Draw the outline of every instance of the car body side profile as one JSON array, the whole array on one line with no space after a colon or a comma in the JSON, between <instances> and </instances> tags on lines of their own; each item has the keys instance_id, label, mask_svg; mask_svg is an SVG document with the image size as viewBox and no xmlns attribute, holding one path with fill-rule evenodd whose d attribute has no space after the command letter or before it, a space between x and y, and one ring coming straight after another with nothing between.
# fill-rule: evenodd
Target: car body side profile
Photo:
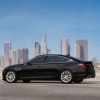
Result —
<instances>
[{"instance_id":1,"label":"car body side profile","mask_svg":"<svg viewBox=\"0 0 100 100\"><path fill-rule=\"evenodd\" d=\"M22 80L24 82L30 82L32 80L60 80L61 82L66 84L74 82L77 83L81 83L84 79L89 78L94 78L95 76L95 72L94 67L91 61L83 61L69 55L50 54L45 54L47 55L40 55L36 57L35 57L27 62L23 64L12 65L5 68L2 73L2 78L3 80L8 82L9 83L13 83L19 81L17 80Z\"/></svg>"}]
</instances>

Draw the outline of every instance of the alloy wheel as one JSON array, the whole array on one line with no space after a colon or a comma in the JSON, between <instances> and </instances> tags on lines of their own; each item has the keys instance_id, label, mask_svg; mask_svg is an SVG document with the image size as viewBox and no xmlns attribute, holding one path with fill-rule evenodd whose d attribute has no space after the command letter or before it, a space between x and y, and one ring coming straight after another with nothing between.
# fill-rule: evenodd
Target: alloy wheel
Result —
<instances>
[{"instance_id":1,"label":"alloy wheel","mask_svg":"<svg viewBox=\"0 0 100 100\"><path fill-rule=\"evenodd\" d=\"M8 83L12 83L16 81L16 75L14 71L8 71L6 74L6 80Z\"/></svg>"},{"instance_id":2,"label":"alloy wheel","mask_svg":"<svg viewBox=\"0 0 100 100\"><path fill-rule=\"evenodd\" d=\"M72 72L68 70L64 70L61 74L60 79L61 77L61 82L64 83L66 83L67 84L72 82L73 77Z\"/></svg>"}]
</instances>

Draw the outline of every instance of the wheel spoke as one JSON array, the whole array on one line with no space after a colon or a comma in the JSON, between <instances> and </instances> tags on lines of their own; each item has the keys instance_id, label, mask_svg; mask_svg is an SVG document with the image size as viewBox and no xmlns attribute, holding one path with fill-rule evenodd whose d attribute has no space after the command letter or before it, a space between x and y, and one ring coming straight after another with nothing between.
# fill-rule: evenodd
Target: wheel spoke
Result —
<instances>
[{"instance_id":1,"label":"wheel spoke","mask_svg":"<svg viewBox=\"0 0 100 100\"><path fill-rule=\"evenodd\" d=\"M15 73L11 71L9 71L6 75L6 80L9 82L13 82L15 79Z\"/></svg>"},{"instance_id":2,"label":"wheel spoke","mask_svg":"<svg viewBox=\"0 0 100 100\"><path fill-rule=\"evenodd\" d=\"M67 83L71 81L72 79L72 75L70 71L66 70L67 71L62 72L61 77L62 82Z\"/></svg>"}]
</instances>

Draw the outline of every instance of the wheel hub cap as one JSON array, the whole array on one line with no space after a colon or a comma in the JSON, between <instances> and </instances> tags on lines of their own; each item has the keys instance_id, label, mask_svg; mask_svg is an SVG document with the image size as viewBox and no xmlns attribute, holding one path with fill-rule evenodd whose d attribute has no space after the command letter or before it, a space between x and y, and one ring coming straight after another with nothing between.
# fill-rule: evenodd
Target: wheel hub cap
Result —
<instances>
[{"instance_id":1,"label":"wheel hub cap","mask_svg":"<svg viewBox=\"0 0 100 100\"><path fill-rule=\"evenodd\" d=\"M67 83L71 81L72 77L71 72L67 71L64 71L61 75L61 80L65 83Z\"/></svg>"},{"instance_id":2,"label":"wheel hub cap","mask_svg":"<svg viewBox=\"0 0 100 100\"><path fill-rule=\"evenodd\" d=\"M8 72L6 75L6 80L9 82L13 82L15 79L15 73L13 72Z\"/></svg>"}]
</instances>

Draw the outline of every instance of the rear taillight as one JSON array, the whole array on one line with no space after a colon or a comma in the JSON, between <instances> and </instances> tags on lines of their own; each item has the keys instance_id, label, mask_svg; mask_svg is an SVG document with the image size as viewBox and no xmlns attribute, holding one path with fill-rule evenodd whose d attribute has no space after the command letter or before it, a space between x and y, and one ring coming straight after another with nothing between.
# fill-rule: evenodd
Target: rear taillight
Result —
<instances>
[{"instance_id":1,"label":"rear taillight","mask_svg":"<svg viewBox=\"0 0 100 100\"><path fill-rule=\"evenodd\" d=\"M79 64L84 70L86 68L86 64Z\"/></svg>"}]
</instances>

